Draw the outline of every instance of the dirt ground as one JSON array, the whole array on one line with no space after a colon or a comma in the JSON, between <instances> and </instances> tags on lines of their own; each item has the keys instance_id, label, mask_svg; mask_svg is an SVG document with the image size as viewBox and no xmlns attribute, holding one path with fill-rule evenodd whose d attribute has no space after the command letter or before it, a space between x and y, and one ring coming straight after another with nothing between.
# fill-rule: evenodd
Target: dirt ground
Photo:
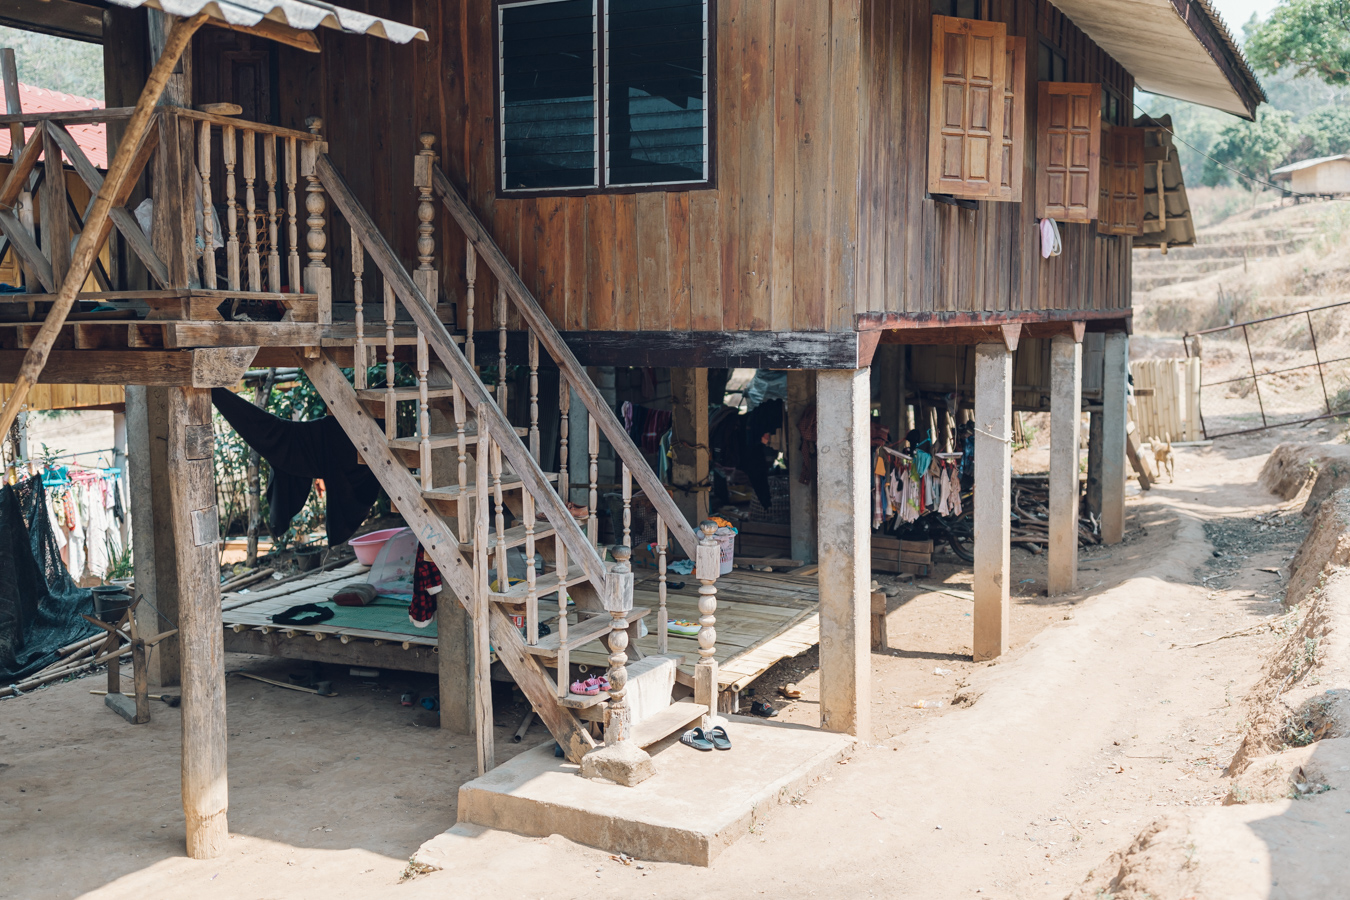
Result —
<instances>
[{"instance_id":1,"label":"dirt ground","mask_svg":"<svg viewBox=\"0 0 1350 900\"><path fill-rule=\"evenodd\" d=\"M0 897L230 897L510 896L515 897L752 896L1063 897L1152 820L1176 807L1216 805L1228 790L1222 770L1242 739L1241 701L1276 638L1260 633L1188 647L1271 618L1278 612L1283 573L1306 524L1254 484L1267 452L1280 440L1330 440L1310 427L1222 441L1211 447L1178 449L1177 482L1129 499L1126 543L1083 554L1081 594L1050 600L1044 596L1044 559L1014 550L1013 650L994 665L970 662L969 574L945 562L922 585L895 589L888 618L891 651L873 655L873 739L796 803L781 808L706 869L661 864L633 867L556 837L539 840L492 832L479 839L462 863L399 883L407 859L422 843L455 822L456 787L474 773L472 742L419 724L426 713L397 705L403 690L432 690L432 680L385 674L376 685L344 676L335 680L340 697L324 699L229 677L230 850L207 863L185 859L178 791L179 713L157 705L150 726L129 727L88 693L103 677L85 678L0 704ZM814 653L782 663L758 683L758 696L782 707L781 720L815 723ZM521 745L509 740L521 708L499 694L498 760L543 739L537 727ZM304 666L230 656L226 667L283 676ZM797 681L805 696L792 704L777 697L777 685ZM941 708L915 709L922 700L942 701Z\"/></svg>"}]
</instances>

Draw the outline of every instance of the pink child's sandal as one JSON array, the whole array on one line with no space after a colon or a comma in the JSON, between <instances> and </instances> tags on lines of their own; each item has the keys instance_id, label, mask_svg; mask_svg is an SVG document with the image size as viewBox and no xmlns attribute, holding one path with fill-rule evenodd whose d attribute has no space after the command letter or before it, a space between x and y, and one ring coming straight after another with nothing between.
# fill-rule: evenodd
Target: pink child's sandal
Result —
<instances>
[{"instance_id":1,"label":"pink child's sandal","mask_svg":"<svg viewBox=\"0 0 1350 900\"><path fill-rule=\"evenodd\" d=\"M593 696L599 693L599 688L594 679L589 679L585 681L578 680L572 683L571 688L571 692L578 695L589 696Z\"/></svg>"}]
</instances>

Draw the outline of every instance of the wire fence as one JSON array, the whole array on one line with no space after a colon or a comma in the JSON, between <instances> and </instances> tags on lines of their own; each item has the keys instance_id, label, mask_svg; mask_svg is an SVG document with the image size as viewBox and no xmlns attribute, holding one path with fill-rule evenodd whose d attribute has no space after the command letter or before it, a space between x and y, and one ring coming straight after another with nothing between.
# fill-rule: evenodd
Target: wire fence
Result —
<instances>
[{"instance_id":1,"label":"wire fence","mask_svg":"<svg viewBox=\"0 0 1350 900\"><path fill-rule=\"evenodd\" d=\"M1206 438L1260 431L1264 429L1350 414L1350 348L1344 338L1349 301L1185 334L1184 338L1187 356L1201 359L1200 411Z\"/></svg>"}]
</instances>

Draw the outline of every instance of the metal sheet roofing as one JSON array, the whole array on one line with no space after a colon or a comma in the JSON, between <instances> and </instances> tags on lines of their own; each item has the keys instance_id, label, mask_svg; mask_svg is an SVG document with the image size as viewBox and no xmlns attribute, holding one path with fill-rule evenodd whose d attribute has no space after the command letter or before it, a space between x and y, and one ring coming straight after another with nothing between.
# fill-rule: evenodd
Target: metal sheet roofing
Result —
<instances>
[{"instance_id":1,"label":"metal sheet roofing","mask_svg":"<svg viewBox=\"0 0 1350 900\"><path fill-rule=\"evenodd\" d=\"M1313 167L1333 161L1350 159L1350 154L1340 154L1329 156L1304 160L1271 170L1271 177L1289 174L1295 171Z\"/></svg>"},{"instance_id":2,"label":"metal sheet roofing","mask_svg":"<svg viewBox=\"0 0 1350 900\"><path fill-rule=\"evenodd\" d=\"M105 108L102 101L81 97L21 83L19 85L19 96L22 110L26 113L42 113L91 110ZM67 124L67 129L93 165L99 168L107 168L107 147L106 124L101 123L85 124ZM11 139L10 129L0 129L0 156L10 157ZM29 126L25 131L25 140L31 139L34 128ZM0 108L4 108L4 91L0 86Z\"/></svg>"},{"instance_id":3,"label":"metal sheet roofing","mask_svg":"<svg viewBox=\"0 0 1350 900\"><path fill-rule=\"evenodd\" d=\"M232 25L254 26L265 18L298 30L310 31L323 26L349 33L379 36L396 43L407 43L413 39L428 40L426 32L419 28L316 0L107 0L117 5L130 8L149 7L180 17L189 17L203 11Z\"/></svg>"}]
</instances>

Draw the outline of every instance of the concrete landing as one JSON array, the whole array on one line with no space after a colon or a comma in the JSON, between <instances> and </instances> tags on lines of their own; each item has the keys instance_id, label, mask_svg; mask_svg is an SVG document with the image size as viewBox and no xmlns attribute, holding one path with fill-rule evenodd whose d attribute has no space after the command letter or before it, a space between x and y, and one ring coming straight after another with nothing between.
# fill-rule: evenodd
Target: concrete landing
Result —
<instances>
[{"instance_id":1,"label":"concrete landing","mask_svg":"<svg viewBox=\"0 0 1350 900\"><path fill-rule=\"evenodd\" d=\"M748 831L758 816L788 800L853 748L853 738L808 727L774 723L737 716L723 716L733 747L728 751L699 752L678 742L678 734L649 748L658 774L632 788L580 778L577 766L554 757L552 740L461 786L458 799L459 826L425 845L416 857L443 868L454 851L455 835L471 824L536 837L558 834L578 843L644 860L674 862L705 866Z\"/></svg>"}]
</instances>

